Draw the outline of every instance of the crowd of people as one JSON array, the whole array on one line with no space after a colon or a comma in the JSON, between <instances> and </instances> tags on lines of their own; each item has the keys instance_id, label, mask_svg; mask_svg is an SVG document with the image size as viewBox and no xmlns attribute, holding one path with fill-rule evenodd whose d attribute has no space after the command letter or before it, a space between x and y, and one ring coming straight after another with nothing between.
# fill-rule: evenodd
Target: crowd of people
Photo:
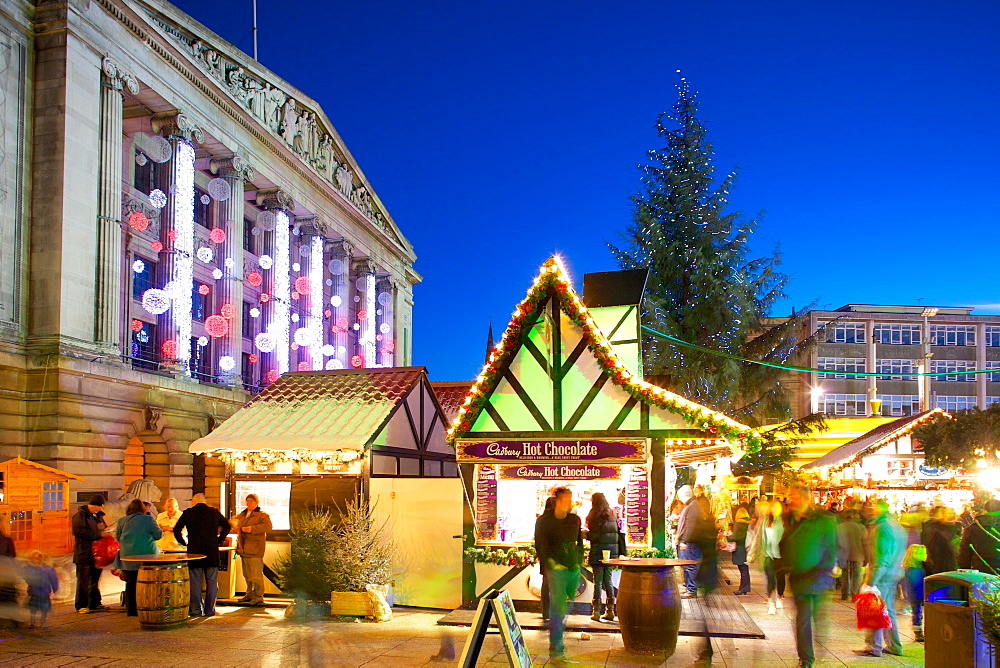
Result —
<instances>
[{"instance_id":1,"label":"crowd of people","mask_svg":"<svg viewBox=\"0 0 1000 668\"><path fill-rule=\"evenodd\" d=\"M241 558L247 592L238 602L251 606L264 605L263 558L267 534L272 528L270 518L260 507L258 497L250 493L246 498L246 508L230 522L215 508L209 506L203 493L192 496L190 507L182 512L176 499L166 499L159 514L152 503L138 499L130 500L123 516L113 523L107 521L104 496L94 495L72 516L73 557L76 573L75 609L80 613L91 613L111 610L102 601L100 579L106 567L125 582L123 601L127 616L138 616L137 587L141 563L128 558L167 552L188 552L205 556L189 563L190 583L189 616L214 616L218 588L219 552L231 530L237 533L236 552ZM52 595L60 590L60 582L48 556L37 550L31 550L25 560L18 560L15 542L0 529L0 619L14 626L26 622L29 628L45 628ZM109 536L117 543L117 552L109 565L100 562L95 554L94 544ZM21 582L24 586L23 597L18 589Z\"/></svg>"}]
</instances>

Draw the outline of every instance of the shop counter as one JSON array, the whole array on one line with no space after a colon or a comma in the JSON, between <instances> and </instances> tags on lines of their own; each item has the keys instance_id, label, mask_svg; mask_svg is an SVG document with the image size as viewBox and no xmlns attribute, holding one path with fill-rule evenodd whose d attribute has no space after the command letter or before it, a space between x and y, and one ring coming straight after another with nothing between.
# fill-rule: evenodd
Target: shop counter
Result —
<instances>
[{"instance_id":1,"label":"shop counter","mask_svg":"<svg viewBox=\"0 0 1000 668\"><path fill-rule=\"evenodd\" d=\"M622 571L617 600L617 609L624 648L630 652L640 654L665 654L667 658L675 652L681 614L681 605L674 567L697 564L692 560L657 558L616 558L602 561L605 565L621 567Z\"/></svg>"}]
</instances>

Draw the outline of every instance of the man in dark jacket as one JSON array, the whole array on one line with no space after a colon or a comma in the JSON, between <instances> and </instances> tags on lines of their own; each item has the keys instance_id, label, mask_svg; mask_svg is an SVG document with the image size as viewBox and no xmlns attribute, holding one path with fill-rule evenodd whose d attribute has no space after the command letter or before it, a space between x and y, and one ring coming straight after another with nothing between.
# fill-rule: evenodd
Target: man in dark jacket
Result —
<instances>
[{"instance_id":1,"label":"man in dark jacket","mask_svg":"<svg viewBox=\"0 0 1000 668\"><path fill-rule=\"evenodd\" d=\"M953 571L958 568L957 562L956 539L960 533L961 526L957 523L954 510L945 506L938 506L931 510L930 520L924 524L921 536L921 542L927 549L927 558L925 565L926 576L944 572Z\"/></svg>"},{"instance_id":2,"label":"man in dark jacket","mask_svg":"<svg viewBox=\"0 0 1000 668\"><path fill-rule=\"evenodd\" d=\"M189 607L190 617L214 616L218 589L217 576L220 562L219 547L229 533L231 526L218 510L207 505L204 494L195 494L192 498L192 506L182 513L173 530L177 542L188 547L188 552L195 554L205 554L204 558L189 563L191 593ZM202 596L202 580L205 582L204 600ZM187 539L181 532L187 528Z\"/></svg>"},{"instance_id":3,"label":"man in dark jacket","mask_svg":"<svg viewBox=\"0 0 1000 668\"><path fill-rule=\"evenodd\" d=\"M572 506L572 491L562 486L554 491L555 502L552 514L544 513L536 519L534 539L537 559L546 566L546 574L550 582L549 634L549 651L557 666L565 657L565 647L563 639L568 602L574 599L579 581L583 552L582 523L576 514L569 512Z\"/></svg>"},{"instance_id":4,"label":"man in dark jacket","mask_svg":"<svg viewBox=\"0 0 1000 668\"><path fill-rule=\"evenodd\" d=\"M94 495L86 505L82 505L72 519L72 531L74 538L74 550L73 561L76 566L77 586L75 600L75 607L80 614L110 609L101 603L101 594L99 588L99 580L102 570L96 567L92 547L94 542L103 537L106 526L104 522L102 509L105 501L102 495Z\"/></svg>"},{"instance_id":5,"label":"man in dark jacket","mask_svg":"<svg viewBox=\"0 0 1000 668\"><path fill-rule=\"evenodd\" d=\"M788 492L789 511L784 520L784 533L780 543L783 566L789 571L789 580L796 607L795 631L799 665L804 668L811 668L815 662L813 639L813 624L818 615L818 609L826 591L833 587L832 573L837 561L837 540L836 521L831 513L812 503L812 491L807 485L792 485Z\"/></svg>"},{"instance_id":6,"label":"man in dark jacket","mask_svg":"<svg viewBox=\"0 0 1000 668\"><path fill-rule=\"evenodd\" d=\"M958 554L958 567L975 569L988 574L1000 574L1000 500L990 499L984 505L984 513L978 515L970 526L964 530Z\"/></svg>"},{"instance_id":7,"label":"man in dark jacket","mask_svg":"<svg viewBox=\"0 0 1000 668\"><path fill-rule=\"evenodd\" d=\"M678 554L680 559L699 561L699 564L683 566L685 591L681 593L681 598L694 598L697 594L697 586L715 584L710 578L717 577L717 563L713 574L713 566L710 562L715 554L715 539L714 522L705 512L702 497L695 497L691 486L685 484L677 492L677 498L686 504L679 517L677 530Z\"/></svg>"}]
</instances>

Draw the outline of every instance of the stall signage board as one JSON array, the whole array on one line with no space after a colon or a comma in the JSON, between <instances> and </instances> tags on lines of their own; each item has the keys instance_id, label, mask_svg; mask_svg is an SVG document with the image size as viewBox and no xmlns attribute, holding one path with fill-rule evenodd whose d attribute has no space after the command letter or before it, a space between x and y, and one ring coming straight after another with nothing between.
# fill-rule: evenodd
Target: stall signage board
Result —
<instances>
[{"instance_id":1,"label":"stall signage board","mask_svg":"<svg viewBox=\"0 0 1000 668\"><path fill-rule=\"evenodd\" d=\"M458 461L535 462L607 462L638 463L646 461L647 447L647 439L597 440L496 440L461 440L456 440L456 453Z\"/></svg>"},{"instance_id":2,"label":"stall signage board","mask_svg":"<svg viewBox=\"0 0 1000 668\"><path fill-rule=\"evenodd\" d=\"M490 591L481 598L466 643L458 664L464 668L471 668L476 665L486 636L491 619L495 616L503 641L509 664L514 668L532 668L531 656L526 646L521 627L517 621L512 599L506 590Z\"/></svg>"},{"instance_id":3,"label":"stall signage board","mask_svg":"<svg viewBox=\"0 0 1000 668\"><path fill-rule=\"evenodd\" d=\"M620 477L621 466L592 465L588 464L552 464L550 465L534 465L500 466L500 479L505 480L578 480L615 479Z\"/></svg>"},{"instance_id":4,"label":"stall signage board","mask_svg":"<svg viewBox=\"0 0 1000 668\"><path fill-rule=\"evenodd\" d=\"M496 465L485 464L478 467L476 483L476 519L480 540L491 540L495 538L498 518L497 513L497 488Z\"/></svg>"},{"instance_id":5,"label":"stall signage board","mask_svg":"<svg viewBox=\"0 0 1000 668\"><path fill-rule=\"evenodd\" d=\"M645 543L647 539L648 525L649 490L648 480L645 467L639 466L633 466L626 487L626 524L629 543Z\"/></svg>"}]
</instances>

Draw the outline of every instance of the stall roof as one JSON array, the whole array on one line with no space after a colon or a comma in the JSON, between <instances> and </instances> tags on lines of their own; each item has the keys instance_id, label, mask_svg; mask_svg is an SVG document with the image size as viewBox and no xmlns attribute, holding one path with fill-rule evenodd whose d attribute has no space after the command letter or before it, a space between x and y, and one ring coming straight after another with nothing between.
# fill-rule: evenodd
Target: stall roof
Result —
<instances>
[{"instance_id":1,"label":"stall roof","mask_svg":"<svg viewBox=\"0 0 1000 668\"><path fill-rule=\"evenodd\" d=\"M826 454L882 425L892 422L897 418L891 417L828 417L824 420L827 427L826 431L808 436L797 446L795 454L789 464L796 468L800 468Z\"/></svg>"},{"instance_id":2,"label":"stall roof","mask_svg":"<svg viewBox=\"0 0 1000 668\"><path fill-rule=\"evenodd\" d=\"M432 381L430 384L436 396L444 414L449 423L453 421L458 416L459 408L463 405L466 396L474 385L474 381Z\"/></svg>"},{"instance_id":3,"label":"stall roof","mask_svg":"<svg viewBox=\"0 0 1000 668\"><path fill-rule=\"evenodd\" d=\"M9 464L23 465L31 467L70 479L81 481L86 480L83 477L57 469L43 465L33 461L18 456L0 463L0 467Z\"/></svg>"},{"instance_id":4,"label":"stall roof","mask_svg":"<svg viewBox=\"0 0 1000 668\"><path fill-rule=\"evenodd\" d=\"M299 449L322 451L341 449L363 450L381 430L397 406L426 375L425 367L399 367L382 369L360 369L286 373L207 436L194 441L189 448L192 453L219 451L255 451L266 450L285 451Z\"/></svg>"},{"instance_id":5,"label":"stall roof","mask_svg":"<svg viewBox=\"0 0 1000 668\"><path fill-rule=\"evenodd\" d=\"M841 466L845 465L857 456L865 454L910 433L917 426L927 421L938 414L949 415L942 408L936 408L931 410L896 419L878 426L873 429L811 462L801 467L805 469L818 468L828 466Z\"/></svg>"}]
</instances>

